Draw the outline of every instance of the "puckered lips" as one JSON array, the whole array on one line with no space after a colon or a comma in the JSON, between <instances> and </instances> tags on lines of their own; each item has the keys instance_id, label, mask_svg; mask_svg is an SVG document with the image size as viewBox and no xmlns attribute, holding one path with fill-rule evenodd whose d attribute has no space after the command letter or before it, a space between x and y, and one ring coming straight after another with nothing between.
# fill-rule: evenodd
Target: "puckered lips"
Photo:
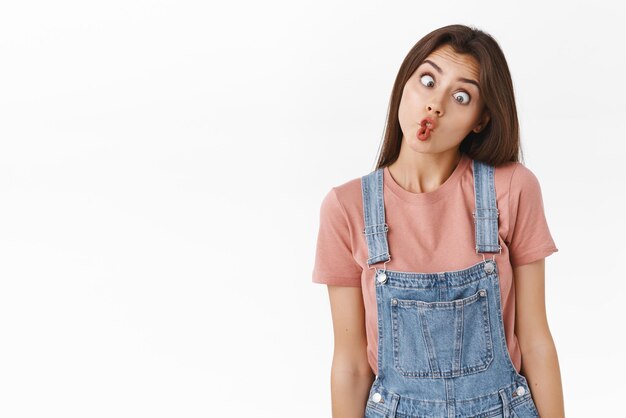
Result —
<instances>
[{"instance_id":1,"label":"puckered lips","mask_svg":"<svg viewBox=\"0 0 626 418\"><path fill-rule=\"evenodd\" d=\"M436 124L435 120L430 117L424 117L420 122L420 127L417 133L417 138L422 141L428 140L431 131L434 131Z\"/></svg>"}]
</instances>

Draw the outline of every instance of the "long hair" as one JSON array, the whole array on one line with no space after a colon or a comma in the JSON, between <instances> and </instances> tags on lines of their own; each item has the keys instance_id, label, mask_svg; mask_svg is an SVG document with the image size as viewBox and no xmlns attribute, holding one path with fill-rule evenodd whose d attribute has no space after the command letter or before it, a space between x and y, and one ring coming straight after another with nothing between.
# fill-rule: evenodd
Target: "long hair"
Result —
<instances>
[{"instance_id":1,"label":"long hair","mask_svg":"<svg viewBox=\"0 0 626 418\"><path fill-rule=\"evenodd\" d=\"M430 53L444 45L450 45L457 54L471 54L479 63L479 82L485 106L490 114L490 119L485 128L478 133L471 131L460 144L460 151L471 158L496 166L512 161L519 162L521 151L519 136L519 124L512 81L505 57L497 42L488 34L478 29L458 24L454 24L434 30L417 42L408 53L401 65L394 83L388 108L383 140L379 154L376 169L390 165L399 157L402 133L398 117L398 112L404 85L417 68Z\"/></svg>"}]
</instances>

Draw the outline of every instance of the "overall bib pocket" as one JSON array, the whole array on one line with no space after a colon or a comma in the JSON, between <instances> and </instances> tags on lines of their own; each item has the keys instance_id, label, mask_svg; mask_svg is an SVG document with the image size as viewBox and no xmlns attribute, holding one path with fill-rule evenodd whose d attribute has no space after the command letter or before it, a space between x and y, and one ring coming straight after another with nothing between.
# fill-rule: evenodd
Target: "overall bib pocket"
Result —
<instances>
[{"instance_id":1,"label":"overall bib pocket","mask_svg":"<svg viewBox=\"0 0 626 418\"><path fill-rule=\"evenodd\" d=\"M475 293L468 297L445 301L436 301L430 302L412 299L391 298L391 309L394 365L397 372L406 377L427 378L445 378L462 376L483 371L489 366L494 357L488 306L487 289L478 289Z\"/></svg>"}]
</instances>

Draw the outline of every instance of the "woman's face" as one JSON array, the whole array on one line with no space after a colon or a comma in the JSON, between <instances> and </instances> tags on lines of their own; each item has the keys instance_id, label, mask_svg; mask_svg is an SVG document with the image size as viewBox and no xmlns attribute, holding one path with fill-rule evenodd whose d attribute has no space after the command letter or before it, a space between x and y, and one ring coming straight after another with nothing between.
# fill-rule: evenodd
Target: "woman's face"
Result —
<instances>
[{"instance_id":1,"label":"woman's face","mask_svg":"<svg viewBox=\"0 0 626 418\"><path fill-rule=\"evenodd\" d=\"M456 54L449 45L444 45L431 53L409 78L404 87L398 113L399 121L403 135L402 142L418 152L440 153L457 148L470 131L478 132L484 128L490 118L487 111L483 112L484 105L478 85L478 63L472 56ZM435 124L434 128L428 136L418 139L418 131L423 130L420 122L426 117L432 118Z\"/></svg>"}]
</instances>

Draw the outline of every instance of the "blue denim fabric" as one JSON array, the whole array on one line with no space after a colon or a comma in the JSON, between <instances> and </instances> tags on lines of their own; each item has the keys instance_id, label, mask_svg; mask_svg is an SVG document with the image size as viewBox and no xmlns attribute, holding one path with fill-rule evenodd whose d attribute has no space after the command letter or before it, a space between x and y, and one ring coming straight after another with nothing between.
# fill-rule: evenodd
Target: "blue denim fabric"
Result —
<instances>
[{"instance_id":1,"label":"blue denim fabric","mask_svg":"<svg viewBox=\"0 0 626 418\"><path fill-rule=\"evenodd\" d=\"M391 259L387 239L388 225L385 218L383 191L383 168L376 170L362 177L362 190L365 226L364 233L368 248L368 266L375 269L374 282L378 314L378 375L371 386L365 412L365 418L430 418L493 417L516 418L539 417L526 378L515 370L506 345L500 296L499 277L495 256L486 260L483 253L499 253L498 218L494 180L495 167L473 160L475 201L474 222L477 254L482 254L482 261L461 270L433 273L405 272L386 269L386 263ZM382 261L383 268L372 266Z\"/></svg>"}]
</instances>

